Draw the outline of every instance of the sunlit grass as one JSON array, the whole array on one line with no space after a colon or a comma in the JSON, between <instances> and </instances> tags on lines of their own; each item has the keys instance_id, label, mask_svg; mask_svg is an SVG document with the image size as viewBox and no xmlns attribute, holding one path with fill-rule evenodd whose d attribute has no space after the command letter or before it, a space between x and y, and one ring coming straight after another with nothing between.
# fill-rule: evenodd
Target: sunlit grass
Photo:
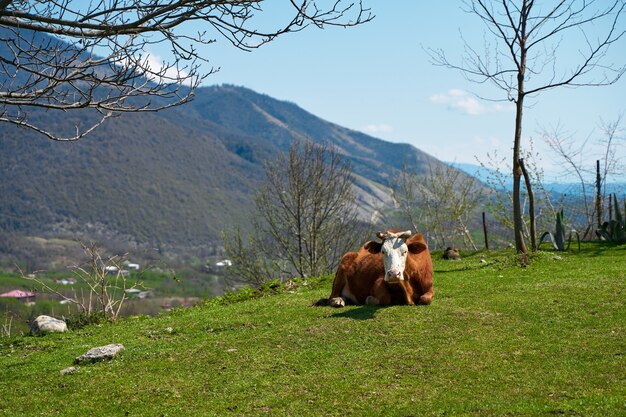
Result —
<instances>
[{"instance_id":1,"label":"sunlit grass","mask_svg":"<svg viewBox=\"0 0 626 417\"><path fill-rule=\"evenodd\" d=\"M626 414L626 246L613 248L588 244L580 255L542 251L523 269L511 251L472 254L457 262L442 262L435 253L435 299L431 307L397 306L385 308L354 306L338 309L312 305L330 292L329 280L319 286L235 303L235 298L154 318L138 317L84 328L68 334L20 338L0 341L0 415L135 416L226 416L289 415L298 416L545 415L620 416ZM76 374L60 375L59 371L71 365L74 359L92 346L121 342L126 348L121 357L107 363L81 366Z\"/></svg>"}]
</instances>

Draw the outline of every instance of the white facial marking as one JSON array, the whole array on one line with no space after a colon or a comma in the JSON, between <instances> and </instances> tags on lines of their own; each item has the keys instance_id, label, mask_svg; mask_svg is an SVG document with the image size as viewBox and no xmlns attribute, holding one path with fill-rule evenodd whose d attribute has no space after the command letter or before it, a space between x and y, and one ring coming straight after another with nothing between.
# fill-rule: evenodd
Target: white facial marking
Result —
<instances>
[{"instance_id":1,"label":"white facial marking","mask_svg":"<svg viewBox=\"0 0 626 417\"><path fill-rule=\"evenodd\" d=\"M405 241L407 239L407 232L393 234L389 233L385 235L381 250L383 258L385 273L384 281L394 283L404 280L404 271L408 252L408 248ZM408 234L410 237L410 232Z\"/></svg>"}]
</instances>

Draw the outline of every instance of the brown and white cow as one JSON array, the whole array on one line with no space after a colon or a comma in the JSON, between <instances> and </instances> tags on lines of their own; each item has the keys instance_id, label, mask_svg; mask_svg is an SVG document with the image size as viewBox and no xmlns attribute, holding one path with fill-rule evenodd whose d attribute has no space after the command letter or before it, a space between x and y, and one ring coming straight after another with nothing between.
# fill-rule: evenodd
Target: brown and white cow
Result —
<instances>
[{"instance_id":1,"label":"brown and white cow","mask_svg":"<svg viewBox=\"0 0 626 417\"><path fill-rule=\"evenodd\" d=\"M368 241L356 252L349 252L344 255L334 278L332 292L329 298L329 305L336 307L342 307L347 303L378 305L407 304L430 304L434 295L432 275L433 270L431 257L423 235L417 233L411 236L411 231L390 230L383 232L378 232L377 237L383 242Z\"/></svg>"}]
</instances>

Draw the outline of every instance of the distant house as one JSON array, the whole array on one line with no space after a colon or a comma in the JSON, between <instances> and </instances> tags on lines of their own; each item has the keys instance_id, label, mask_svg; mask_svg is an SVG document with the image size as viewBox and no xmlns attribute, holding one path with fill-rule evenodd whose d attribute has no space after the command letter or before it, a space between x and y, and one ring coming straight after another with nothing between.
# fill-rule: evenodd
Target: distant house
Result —
<instances>
[{"instance_id":1,"label":"distant house","mask_svg":"<svg viewBox=\"0 0 626 417\"><path fill-rule=\"evenodd\" d=\"M105 266L104 270L107 275L118 275L118 274L124 277L128 276L130 273L128 270L124 269L120 270L117 266Z\"/></svg>"},{"instance_id":2,"label":"distant house","mask_svg":"<svg viewBox=\"0 0 626 417\"><path fill-rule=\"evenodd\" d=\"M226 268L233 266L233 261L226 259L213 263L214 262L208 262L202 267L202 271L208 273L215 274L219 274L223 273Z\"/></svg>"},{"instance_id":3,"label":"distant house","mask_svg":"<svg viewBox=\"0 0 626 417\"><path fill-rule=\"evenodd\" d=\"M54 282L59 284L66 285L72 285L76 283L77 282L75 278L62 278L60 279L55 279Z\"/></svg>"},{"instance_id":4,"label":"distant house","mask_svg":"<svg viewBox=\"0 0 626 417\"><path fill-rule=\"evenodd\" d=\"M111 275L115 275L118 273L119 269L118 267L114 266L105 266L104 270L107 274Z\"/></svg>"},{"instance_id":5,"label":"distant house","mask_svg":"<svg viewBox=\"0 0 626 417\"><path fill-rule=\"evenodd\" d=\"M126 266L129 269L135 270L139 270L140 269L140 265L136 263L127 263Z\"/></svg>"},{"instance_id":6,"label":"distant house","mask_svg":"<svg viewBox=\"0 0 626 417\"><path fill-rule=\"evenodd\" d=\"M147 290L141 290L137 288L130 288L125 290L126 295L130 298L136 298L143 299L151 297L153 295L151 291Z\"/></svg>"},{"instance_id":7,"label":"distant house","mask_svg":"<svg viewBox=\"0 0 626 417\"><path fill-rule=\"evenodd\" d=\"M1 294L0 293L0 297L5 298L14 298L25 303L34 303L36 297L35 293L21 290L15 290Z\"/></svg>"}]
</instances>

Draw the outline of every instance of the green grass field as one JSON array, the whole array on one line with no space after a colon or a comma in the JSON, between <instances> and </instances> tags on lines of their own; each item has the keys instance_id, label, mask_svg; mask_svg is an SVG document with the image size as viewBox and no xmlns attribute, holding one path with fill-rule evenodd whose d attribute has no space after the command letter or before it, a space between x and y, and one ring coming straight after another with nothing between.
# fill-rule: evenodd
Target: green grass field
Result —
<instances>
[{"instance_id":1,"label":"green grass field","mask_svg":"<svg viewBox=\"0 0 626 417\"><path fill-rule=\"evenodd\" d=\"M182 310L158 318L136 317L85 328L61 335L0 339L0 416L407 416L626 416L626 246L614 247L586 244L581 254L548 252L538 253L527 268L520 268L512 252L476 253L459 262L435 261L436 297L431 307L399 306L383 308L356 306L337 309L312 305L331 291L329 279L318 286L235 303L208 302L205 306ZM108 362L80 366L76 373L61 375L59 371L72 365L73 360L91 347L120 342L127 347L120 357Z\"/></svg>"}]
</instances>

